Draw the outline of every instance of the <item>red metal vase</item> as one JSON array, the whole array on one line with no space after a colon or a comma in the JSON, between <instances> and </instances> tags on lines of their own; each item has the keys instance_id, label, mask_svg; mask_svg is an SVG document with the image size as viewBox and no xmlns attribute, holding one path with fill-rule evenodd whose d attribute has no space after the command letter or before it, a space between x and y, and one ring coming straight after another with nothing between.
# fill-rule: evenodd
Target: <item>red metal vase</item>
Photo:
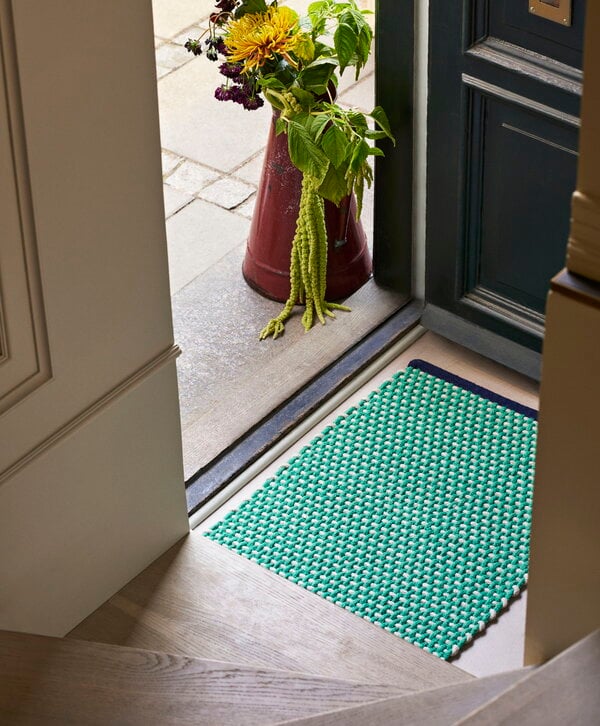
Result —
<instances>
[{"instance_id":1,"label":"red metal vase","mask_svg":"<svg viewBox=\"0 0 600 726\"><path fill-rule=\"evenodd\" d=\"M290 291L290 280L289 273L292 242L295 232L301 194L302 174L291 162L288 151L286 134L275 135L276 112L272 119L258 192L243 264L243 275L249 285L263 295L274 300L287 301ZM365 233L361 223L356 220L356 202L353 195L342 201L339 207L330 202L325 201L325 214L328 237L328 250L326 300L334 301L348 297L369 279L372 269L372 264Z\"/></svg>"}]
</instances>

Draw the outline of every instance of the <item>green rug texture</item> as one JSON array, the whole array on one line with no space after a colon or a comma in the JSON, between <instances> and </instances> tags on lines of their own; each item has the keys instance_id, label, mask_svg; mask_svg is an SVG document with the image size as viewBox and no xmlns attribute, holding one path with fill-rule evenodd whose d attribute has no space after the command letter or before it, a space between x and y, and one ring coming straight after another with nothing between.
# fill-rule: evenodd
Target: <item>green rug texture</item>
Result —
<instances>
[{"instance_id":1,"label":"green rug texture","mask_svg":"<svg viewBox=\"0 0 600 726\"><path fill-rule=\"evenodd\" d=\"M527 576L536 433L536 412L457 377L424 361L412 361L406 371L399 373L333 423L248 499L207 532L206 536L278 574L444 659L451 657L473 638L524 586Z\"/></svg>"}]
</instances>

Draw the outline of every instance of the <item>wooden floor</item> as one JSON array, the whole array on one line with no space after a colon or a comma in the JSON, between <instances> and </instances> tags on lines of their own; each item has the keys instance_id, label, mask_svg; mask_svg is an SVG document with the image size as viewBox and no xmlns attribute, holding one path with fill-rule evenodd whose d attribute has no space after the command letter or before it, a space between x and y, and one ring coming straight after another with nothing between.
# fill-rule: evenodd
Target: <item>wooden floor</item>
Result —
<instances>
[{"instance_id":1,"label":"wooden floor","mask_svg":"<svg viewBox=\"0 0 600 726\"><path fill-rule=\"evenodd\" d=\"M246 726L270 724L322 712L342 709L395 696L398 690L393 686L363 684L285 671L266 669L118 646L0 631L0 724L73 724L79 726L122 724L133 726L201 724Z\"/></svg>"},{"instance_id":2,"label":"wooden floor","mask_svg":"<svg viewBox=\"0 0 600 726\"><path fill-rule=\"evenodd\" d=\"M196 533L192 533L169 551L70 633L69 637L248 665L287 670L367 683L395 685L402 694L468 680L471 676L374 625L303 589Z\"/></svg>"},{"instance_id":3,"label":"wooden floor","mask_svg":"<svg viewBox=\"0 0 600 726\"><path fill-rule=\"evenodd\" d=\"M292 723L323 726L403 723L408 725L459 723L487 725L512 722L532 726L554 723L597 723L599 710L600 630L541 667L501 673L480 680L272 573L205 538L198 529L172 548L70 633L67 640L0 632L0 722L21 724L72 723L105 724L219 723L228 726ZM378 377L385 378L414 357L420 357L528 405L537 405L535 384L429 334Z\"/></svg>"},{"instance_id":4,"label":"wooden floor","mask_svg":"<svg viewBox=\"0 0 600 726\"><path fill-rule=\"evenodd\" d=\"M372 684L391 684L404 693L462 682L472 678L469 674L401 640L395 636L204 538L198 529L168 552L76 628L69 637L262 667L280 669ZM286 460L340 413L414 358L421 358L529 406L537 406L537 384L428 332L415 344L286 454ZM271 472L267 470L205 523L204 529L250 494ZM493 672L511 669L500 664ZM270 469L276 470L282 462L275 462Z\"/></svg>"}]
</instances>

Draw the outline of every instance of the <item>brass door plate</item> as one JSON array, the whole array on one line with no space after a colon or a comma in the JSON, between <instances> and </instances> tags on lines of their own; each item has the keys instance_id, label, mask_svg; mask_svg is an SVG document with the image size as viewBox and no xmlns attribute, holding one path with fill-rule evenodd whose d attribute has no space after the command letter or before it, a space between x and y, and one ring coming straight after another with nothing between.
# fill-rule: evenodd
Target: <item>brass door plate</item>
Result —
<instances>
[{"instance_id":1,"label":"brass door plate","mask_svg":"<svg viewBox=\"0 0 600 726\"><path fill-rule=\"evenodd\" d=\"M529 0L529 13L547 19L565 26L571 26L572 22L572 0Z\"/></svg>"}]
</instances>

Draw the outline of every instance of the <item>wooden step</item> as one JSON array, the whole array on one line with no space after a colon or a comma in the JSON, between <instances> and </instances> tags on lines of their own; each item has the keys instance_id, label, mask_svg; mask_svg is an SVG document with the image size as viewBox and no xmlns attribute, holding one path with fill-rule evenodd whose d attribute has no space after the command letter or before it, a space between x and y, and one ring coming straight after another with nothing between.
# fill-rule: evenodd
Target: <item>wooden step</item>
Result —
<instances>
[{"instance_id":1,"label":"wooden step","mask_svg":"<svg viewBox=\"0 0 600 726\"><path fill-rule=\"evenodd\" d=\"M265 667L300 672L369 683L394 685L406 693L472 680L472 676L312 593L276 575L202 536L192 533L160 558L70 633L69 637Z\"/></svg>"},{"instance_id":2,"label":"wooden step","mask_svg":"<svg viewBox=\"0 0 600 726\"><path fill-rule=\"evenodd\" d=\"M448 726L525 677L529 669L521 669L466 682L421 692L417 694L390 698L373 703L338 710L333 712L282 722L279 726L351 726L388 726L392 724L400 724L404 726Z\"/></svg>"},{"instance_id":3,"label":"wooden step","mask_svg":"<svg viewBox=\"0 0 600 726\"><path fill-rule=\"evenodd\" d=\"M547 663L535 669L525 678L463 719L459 723L465 726L495 726L506 723L517 724L521 726L549 726L560 725L595 726L600 723L600 629L588 636Z\"/></svg>"},{"instance_id":4,"label":"wooden step","mask_svg":"<svg viewBox=\"0 0 600 726\"><path fill-rule=\"evenodd\" d=\"M110 645L8 632L0 632L0 724L42 724L131 725L209 724L222 726L265 725L306 715L388 697L398 691L392 686L354 683L289 672L264 669Z\"/></svg>"}]
</instances>

